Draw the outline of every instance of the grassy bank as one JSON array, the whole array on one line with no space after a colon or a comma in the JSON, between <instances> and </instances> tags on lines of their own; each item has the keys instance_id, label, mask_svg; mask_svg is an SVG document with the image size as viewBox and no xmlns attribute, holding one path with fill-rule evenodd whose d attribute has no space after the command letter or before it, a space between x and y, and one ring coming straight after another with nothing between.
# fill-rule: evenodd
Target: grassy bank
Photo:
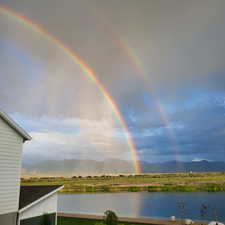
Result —
<instances>
[{"instance_id":1,"label":"grassy bank","mask_svg":"<svg viewBox=\"0 0 225 225\"><path fill-rule=\"evenodd\" d=\"M103 225L104 224L100 221L96 220L85 219L71 218L58 217L58 221L57 221L58 223L56 224L61 225L101 225L99 224Z\"/></svg>"},{"instance_id":2,"label":"grassy bank","mask_svg":"<svg viewBox=\"0 0 225 225\"><path fill-rule=\"evenodd\" d=\"M59 217L58 220L58 225L104 225L104 223L100 220L87 219L73 218L69 218ZM128 223L119 223L119 225L136 225L138 224ZM140 223L137 225L141 225Z\"/></svg>"},{"instance_id":3,"label":"grassy bank","mask_svg":"<svg viewBox=\"0 0 225 225\"><path fill-rule=\"evenodd\" d=\"M127 176L123 175L113 176L106 175L98 176L91 176L79 177L75 176L71 178L59 177L38 177L22 178L22 185L54 185L63 184L64 186L63 193L86 193L109 192L143 192L141 191L150 192L197 192L201 191L212 192L225 192L225 172L218 172L216 173L184 173L162 174L154 174L132 175Z\"/></svg>"}]
</instances>

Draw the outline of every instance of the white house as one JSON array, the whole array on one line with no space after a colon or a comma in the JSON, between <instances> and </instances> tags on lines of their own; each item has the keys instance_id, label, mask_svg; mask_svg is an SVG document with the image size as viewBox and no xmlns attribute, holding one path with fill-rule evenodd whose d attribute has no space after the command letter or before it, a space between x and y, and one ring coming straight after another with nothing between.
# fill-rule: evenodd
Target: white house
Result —
<instances>
[{"instance_id":1,"label":"white house","mask_svg":"<svg viewBox=\"0 0 225 225\"><path fill-rule=\"evenodd\" d=\"M63 187L60 185L53 185L51 186L21 186L20 192L19 209L19 216L18 214L19 221L19 225L37 225L44 224L44 220L48 220L48 223L45 224L49 224L53 225L57 224L57 192Z\"/></svg>"},{"instance_id":2,"label":"white house","mask_svg":"<svg viewBox=\"0 0 225 225\"><path fill-rule=\"evenodd\" d=\"M61 186L53 186L21 187L21 191L20 188L21 164L23 144L26 141L31 140L31 137L16 123L4 112L0 111L0 225L17 225L19 224L24 225L30 224L29 219L33 221L36 216L40 222L40 216L45 213L51 215L56 218L57 206L57 191L63 187ZM56 219L53 219L51 225L56 224Z\"/></svg>"}]
</instances>

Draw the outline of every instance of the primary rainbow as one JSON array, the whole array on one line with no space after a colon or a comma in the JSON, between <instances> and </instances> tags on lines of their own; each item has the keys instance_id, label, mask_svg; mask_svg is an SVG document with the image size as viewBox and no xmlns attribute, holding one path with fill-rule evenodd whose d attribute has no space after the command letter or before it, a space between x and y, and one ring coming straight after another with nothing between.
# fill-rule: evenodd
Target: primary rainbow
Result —
<instances>
[{"instance_id":1,"label":"primary rainbow","mask_svg":"<svg viewBox=\"0 0 225 225\"><path fill-rule=\"evenodd\" d=\"M109 34L111 38L116 45L123 53L127 58L133 67L136 73L143 78L146 83L150 89L150 93L151 95L155 100L157 111L158 111L161 118L161 119L167 128L168 134L170 137L172 148L176 157L178 162L180 160L180 156L178 152L177 142L176 140L176 136L174 132L170 127L169 129L169 119L165 111L161 105L159 101L157 101L157 97L154 93L154 90L153 85L149 77L146 73L144 69L142 61L139 58L135 52L135 50L130 47L127 41L123 40L119 34L112 29L111 25L98 11L94 6L90 10L93 14L103 26L108 34Z\"/></svg>"},{"instance_id":2,"label":"primary rainbow","mask_svg":"<svg viewBox=\"0 0 225 225\"><path fill-rule=\"evenodd\" d=\"M27 26L28 26L34 31L40 34L46 38L49 41L53 43L59 48L77 64L79 65L85 75L95 84L106 100L111 107L118 119L121 125L125 131L124 134L126 138L129 147L131 151L132 159L136 173L141 173L141 167L140 162L138 158L138 152L128 128L124 119L117 105L110 94L109 93L98 78L95 72L91 69L89 65L85 62L67 46L63 43L51 35L40 26L31 21L26 17L13 10L6 7L0 4L0 13L4 13L3 14L11 17L16 19L20 22Z\"/></svg>"}]
</instances>

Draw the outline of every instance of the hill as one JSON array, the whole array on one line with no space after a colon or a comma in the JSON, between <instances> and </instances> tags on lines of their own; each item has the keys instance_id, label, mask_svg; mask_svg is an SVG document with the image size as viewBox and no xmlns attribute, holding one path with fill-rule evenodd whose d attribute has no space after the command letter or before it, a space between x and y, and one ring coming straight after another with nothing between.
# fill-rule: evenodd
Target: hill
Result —
<instances>
[{"instance_id":1,"label":"hill","mask_svg":"<svg viewBox=\"0 0 225 225\"><path fill-rule=\"evenodd\" d=\"M55 175L70 176L76 174L84 175L87 174L93 175L106 173L107 174L116 174L120 173L129 174L135 173L133 166L133 164L129 161L114 159L109 159L104 161L88 160L83 160L69 159L67 160L48 160L35 163L23 163L23 174ZM161 163L157 163L141 162L142 168L142 173L167 173L190 172L225 172L225 162L214 162L204 160L196 162L186 162L170 161Z\"/></svg>"}]
</instances>

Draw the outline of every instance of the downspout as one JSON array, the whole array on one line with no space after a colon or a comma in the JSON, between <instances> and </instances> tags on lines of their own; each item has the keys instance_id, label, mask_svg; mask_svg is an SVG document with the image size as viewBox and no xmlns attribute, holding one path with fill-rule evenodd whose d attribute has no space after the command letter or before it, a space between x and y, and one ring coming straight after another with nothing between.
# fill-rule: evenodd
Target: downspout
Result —
<instances>
[{"instance_id":1,"label":"downspout","mask_svg":"<svg viewBox=\"0 0 225 225\"><path fill-rule=\"evenodd\" d=\"M19 212L17 212L16 219L16 225L20 225L19 222L20 222L19 219Z\"/></svg>"}]
</instances>

